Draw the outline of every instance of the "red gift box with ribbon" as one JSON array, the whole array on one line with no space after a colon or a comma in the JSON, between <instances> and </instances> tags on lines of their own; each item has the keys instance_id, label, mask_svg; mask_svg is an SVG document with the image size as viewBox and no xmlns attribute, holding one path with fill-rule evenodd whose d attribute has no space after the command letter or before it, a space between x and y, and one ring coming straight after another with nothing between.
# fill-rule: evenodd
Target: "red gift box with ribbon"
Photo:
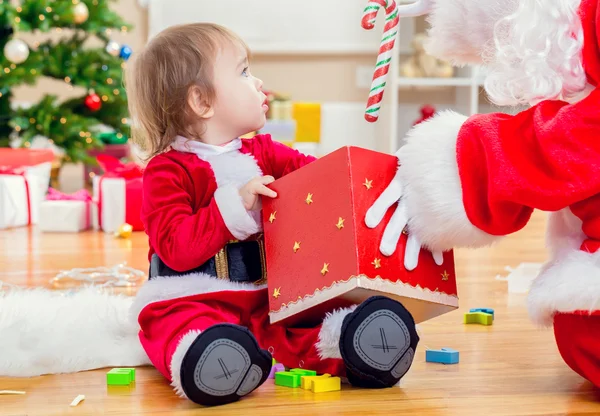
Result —
<instances>
[{"instance_id":1,"label":"red gift box with ribbon","mask_svg":"<svg viewBox=\"0 0 600 416\"><path fill-rule=\"evenodd\" d=\"M310 323L322 320L324 314L336 308L358 303L373 295L384 295L399 300L411 313L417 323L456 309L458 302L453 252L444 253L443 265L436 264L431 253L424 250L420 252L417 268L409 272L404 266L404 255L408 236L402 233L395 255L383 256L379 247L385 228L393 213L392 208L378 227L371 229L365 225L365 213L396 175L398 159L394 156L356 147L344 147L277 180L268 186L279 194L276 199L263 198L263 217L270 313L271 322Z\"/></svg>"},{"instance_id":2,"label":"red gift box with ribbon","mask_svg":"<svg viewBox=\"0 0 600 416\"><path fill-rule=\"evenodd\" d=\"M102 155L97 158L98 163L104 171L103 175L94 177L93 184L94 204L92 217L94 228L113 233L126 223L132 226L133 231L144 231L141 214L143 175L142 167L133 162L123 163L116 158L110 156Z\"/></svg>"},{"instance_id":3,"label":"red gift box with ribbon","mask_svg":"<svg viewBox=\"0 0 600 416\"><path fill-rule=\"evenodd\" d=\"M89 229L91 225L91 212L92 198L89 192L84 189L72 194L65 194L50 187L45 201L41 203L39 226L40 230L44 232L77 232Z\"/></svg>"}]
</instances>

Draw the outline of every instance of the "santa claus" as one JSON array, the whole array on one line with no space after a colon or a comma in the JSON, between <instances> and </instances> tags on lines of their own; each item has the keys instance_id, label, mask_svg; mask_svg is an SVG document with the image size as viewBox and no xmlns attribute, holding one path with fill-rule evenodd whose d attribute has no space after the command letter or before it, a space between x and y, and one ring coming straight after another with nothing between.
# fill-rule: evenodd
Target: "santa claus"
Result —
<instances>
[{"instance_id":1,"label":"santa claus","mask_svg":"<svg viewBox=\"0 0 600 416\"><path fill-rule=\"evenodd\" d=\"M434 252L459 247L483 247L526 226L534 209L551 212L547 235L551 256L529 292L528 306L533 322L543 326L553 326L558 347L565 362L580 375L600 387L600 175L600 49L600 2L596 0L450 0L428 1L421 0L399 13L428 14L431 25L428 53L458 64L484 64L490 69L484 86L492 100L499 105L527 105L528 109L515 115L487 114L468 117L449 111L443 112L413 128L397 154L399 165L396 177L367 213L366 224L375 227L394 203L399 202L379 246L384 255L393 255L401 231L407 226L410 237L407 251L422 246ZM416 256L406 256L405 265L408 269L416 268Z\"/></svg>"}]
</instances>

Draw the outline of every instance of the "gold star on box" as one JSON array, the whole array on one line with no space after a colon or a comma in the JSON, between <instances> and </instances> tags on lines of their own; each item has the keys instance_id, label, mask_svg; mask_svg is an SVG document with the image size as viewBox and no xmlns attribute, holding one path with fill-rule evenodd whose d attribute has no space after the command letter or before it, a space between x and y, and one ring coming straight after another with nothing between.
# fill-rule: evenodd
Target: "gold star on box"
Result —
<instances>
[{"instance_id":1,"label":"gold star on box","mask_svg":"<svg viewBox=\"0 0 600 416\"><path fill-rule=\"evenodd\" d=\"M295 254L300 248L300 244L302 243L298 242L295 242L294 245L293 250Z\"/></svg>"},{"instance_id":2,"label":"gold star on box","mask_svg":"<svg viewBox=\"0 0 600 416\"><path fill-rule=\"evenodd\" d=\"M366 188L368 190L372 189L373 185L372 184L373 181L371 180L365 179L365 182L363 184Z\"/></svg>"},{"instance_id":3,"label":"gold star on box","mask_svg":"<svg viewBox=\"0 0 600 416\"><path fill-rule=\"evenodd\" d=\"M371 263L375 268L376 269L382 268L381 267L381 259L377 258L376 257L372 263Z\"/></svg>"},{"instance_id":4,"label":"gold star on box","mask_svg":"<svg viewBox=\"0 0 600 416\"><path fill-rule=\"evenodd\" d=\"M277 299L280 295L280 289L282 288L275 288L273 293L273 297Z\"/></svg>"},{"instance_id":5,"label":"gold star on box","mask_svg":"<svg viewBox=\"0 0 600 416\"><path fill-rule=\"evenodd\" d=\"M449 274L444 270L445 271L441 274L442 278L443 281L447 281L449 278Z\"/></svg>"},{"instance_id":6,"label":"gold star on box","mask_svg":"<svg viewBox=\"0 0 600 416\"><path fill-rule=\"evenodd\" d=\"M328 262L327 264L326 262L321 270L321 274L324 276L329 272L328 268L329 266Z\"/></svg>"},{"instance_id":7,"label":"gold star on box","mask_svg":"<svg viewBox=\"0 0 600 416\"><path fill-rule=\"evenodd\" d=\"M271 223L273 223L276 218L276 215L277 211L274 211L274 212L270 214L269 221Z\"/></svg>"},{"instance_id":8,"label":"gold star on box","mask_svg":"<svg viewBox=\"0 0 600 416\"><path fill-rule=\"evenodd\" d=\"M307 197L305 201L306 201L306 203L310 205L310 204L314 202L313 201L312 199L313 195L312 193L308 193Z\"/></svg>"},{"instance_id":9,"label":"gold star on box","mask_svg":"<svg viewBox=\"0 0 600 416\"><path fill-rule=\"evenodd\" d=\"M344 226L344 222L345 220L340 217L338 220L338 224L337 222L336 226L340 231Z\"/></svg>"}]
</instances>

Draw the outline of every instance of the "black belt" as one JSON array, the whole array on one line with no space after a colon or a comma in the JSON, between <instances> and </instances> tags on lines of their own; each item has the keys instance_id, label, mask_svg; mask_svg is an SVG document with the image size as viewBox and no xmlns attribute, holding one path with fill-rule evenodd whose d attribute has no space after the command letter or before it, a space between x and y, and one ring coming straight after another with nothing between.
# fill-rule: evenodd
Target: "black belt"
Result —
<instances>
[{"instance_id":1,"label":"black belt","mask_svg":"<svg viewBox=\"0 0 600 416\"><path fill-rule=\"evenodd\" d=\"M213 257L197 268L183 272L179 272L170 268L154 253L151 259L149 278L186 275L192 273L201 272L222 279L238 282L254 283L258 285L266 282L266 263L263 238L261 234L256 240L236 241L230 242Z\"/></svg>"}]
</instances>

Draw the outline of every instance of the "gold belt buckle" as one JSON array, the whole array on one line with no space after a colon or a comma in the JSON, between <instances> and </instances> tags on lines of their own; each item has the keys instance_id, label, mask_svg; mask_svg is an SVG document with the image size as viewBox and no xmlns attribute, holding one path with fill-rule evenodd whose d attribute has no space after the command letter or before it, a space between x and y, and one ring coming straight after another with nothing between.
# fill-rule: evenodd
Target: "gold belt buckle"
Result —
<instances>
[{"instance_id":1,"label":"gold belt buckle","mask_svg":"<svg viewBox=\"0 0 600 416\"><path fill-rule=\"evenodd\" d=\"M215 256L215 265L217 277L220 279L229 280L229 268L226 248L228 244L240 242L237 240L230 240ZM254 282L255 285L261 285L267 282L266 269L266 258L264 244L264 237L262 233L251 239L257 241L259 248L262 275L260 279Z\"/></svg>"}]
</instances>

